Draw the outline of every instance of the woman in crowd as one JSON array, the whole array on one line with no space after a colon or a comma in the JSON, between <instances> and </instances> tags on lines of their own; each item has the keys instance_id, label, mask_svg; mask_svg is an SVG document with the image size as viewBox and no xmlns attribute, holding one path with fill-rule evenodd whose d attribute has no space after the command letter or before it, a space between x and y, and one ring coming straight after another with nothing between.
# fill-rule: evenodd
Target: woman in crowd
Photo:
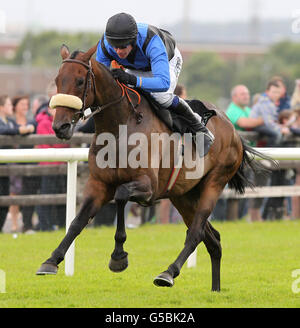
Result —
<instances>
[{"instance_id":1,"label":"woman in crowd","mask_svg":"<svg viewBox=\"0 0 300 328\"><path fill-rule=\"evenodd\" d=\"M45 205L43 206L38 206L37 209L39 220L39 230L46 231L53 231L57 227L62 227L65 225L66 211L66 205ZM66 175L43 175L41 179L40 194L59 194L66 193ZM48 110L44 110L36 116L37 126L37 134L48 134L46 135L54 134L52 127L53 117L55 113L55 109L48 108ZM59 144L55 144L53 145L38 145L37 148L64 148L69 147L69 145ZM41 162L40 165L55 164L60 164L65 165L65 163L55 162Z\"/></svg>"},{"instance_id":2,"label":"woman in crowd","mask_svg":"<svg viewBox=\"0 0 300 328\"><path fill-rule=\"evenodd\" d=\"M29 109L29 98L24 95L20 95L22 96L17 96L12 100L14 117L15 122L18 127L28 127L27 134L35 132L35 126L33 121L28 121L27 117ZM10 195L22 195L22 176L12 176L10 186ZM11 205L9 211L12 222L12 229L18 230L18 219L20 215L20 209L18 205ZM26 146L18 145L17 148L26 148Z\"/></svg>"},{"instance_id":3,"label":"woman in crowd","mask_svg":"<svg viewBox=\"0 0 300 328\"><path fill-rule=\"evenodd\" d=\"M13 114L13 107L11 99L8 95L2 95L0 98L0 135L15 135L20 134L24 135L30 133L34 131L34 126L25 124L23 125L18 125L15 120L11 118ZM10 178L6 176L0 176L0 196L9 195ZM8 206L0 207L0 232L1 232L8 212L8 208ZM12 231L17 231L17 221L14 216L12 220ZM5 146L6 147L1 147L7 149L12 147ZM0 164L1 166L6 164Z\"/></svg>"}]
</instances>

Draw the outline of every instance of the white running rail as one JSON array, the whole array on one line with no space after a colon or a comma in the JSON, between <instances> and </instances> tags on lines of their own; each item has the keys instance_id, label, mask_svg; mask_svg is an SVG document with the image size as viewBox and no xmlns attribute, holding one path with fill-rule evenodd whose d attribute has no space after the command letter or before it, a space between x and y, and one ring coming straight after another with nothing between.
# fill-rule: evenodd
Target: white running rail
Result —
<instances>
[{"instance_id":1,"label":"white running rail","mask_svg":"<svg viewBox=\"0 0 300 328\"><path fill-rule=\"evenodd\" d=\"M35 162L44 162L42 161L53 162L60 161L68 163L67 193L66 230L67 231L76 214L76 199L77 165L78 161L87 161L89 149L87 148L49 148L47 149L0 149L0 163ZM256 148L256 150L277 160L300 160L300 148ZM65 256L65 274L71 277L74 273L75 245L74 241ZM187 262L187 266L191 267L196 265L196 258L197 254L196 249L194 253L191 254Z\"/></svg>"}]
</instances>

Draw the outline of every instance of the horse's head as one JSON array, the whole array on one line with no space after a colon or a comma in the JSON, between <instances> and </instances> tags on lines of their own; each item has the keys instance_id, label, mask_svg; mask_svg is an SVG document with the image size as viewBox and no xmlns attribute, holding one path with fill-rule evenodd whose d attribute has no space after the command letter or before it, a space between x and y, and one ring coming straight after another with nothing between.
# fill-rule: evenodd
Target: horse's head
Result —
<instances>
[{"instance_id":1,"label":"horse's head","mask_svg":"<svg viewBox=\"0 0 300 328\"><path fill-rule=\"evenodd\" d=\"M86 52L75 51L71 55L67 46L63 45L60 51L63 62L61 67L55 80L57 88L57 94L51 98L50 105L51 108L56 108L56 112L54 118L52 127L57 137L61 139L70 139L73 134L74 127L78 120L82 115L84 110L92 106L95 100L95 87L94 74L92 70L90 59L96 50L97 46L92 47Z\"/></svg>"}]
</instances>

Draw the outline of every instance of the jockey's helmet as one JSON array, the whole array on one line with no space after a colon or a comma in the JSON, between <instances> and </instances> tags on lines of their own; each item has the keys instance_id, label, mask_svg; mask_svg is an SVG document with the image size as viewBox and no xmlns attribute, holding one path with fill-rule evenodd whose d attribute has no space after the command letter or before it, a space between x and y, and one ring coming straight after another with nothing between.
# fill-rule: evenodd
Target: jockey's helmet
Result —
<instances>
[{"instance_id":1,"label":"jockey's helmet","mask_svg":"<svg viewBox=\"0 0 300 328\"><path fill-rule=\"evenodd\" d=\"M135 43L138 31L136 22L134 18L129 14L123 13L119 13L109 18L106 27L105 34L106 38L110 45L116 48L120 48L125 47L130 44L134 44Z\"/></svg>"}]
</instances>

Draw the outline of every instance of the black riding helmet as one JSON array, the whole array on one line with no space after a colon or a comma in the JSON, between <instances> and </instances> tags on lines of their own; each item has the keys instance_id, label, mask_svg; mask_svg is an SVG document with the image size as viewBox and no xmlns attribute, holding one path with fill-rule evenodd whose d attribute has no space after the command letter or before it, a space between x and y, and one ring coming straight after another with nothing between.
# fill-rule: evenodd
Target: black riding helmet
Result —
<instances>
[{"instance_id":1,"label":"black riding helmet","mask_svg":"<svg viewBox=\"0 0 300 328\"><path fill-rule=\"evenodd\" d=\"M134 18L130 15L125 13L120 13L113 16L109 19L107 23L105 32L106 38L110 45L115 48L124 47L130 44L135 44L138 31L136 22Z\"/></svg>"}]
</instances>

